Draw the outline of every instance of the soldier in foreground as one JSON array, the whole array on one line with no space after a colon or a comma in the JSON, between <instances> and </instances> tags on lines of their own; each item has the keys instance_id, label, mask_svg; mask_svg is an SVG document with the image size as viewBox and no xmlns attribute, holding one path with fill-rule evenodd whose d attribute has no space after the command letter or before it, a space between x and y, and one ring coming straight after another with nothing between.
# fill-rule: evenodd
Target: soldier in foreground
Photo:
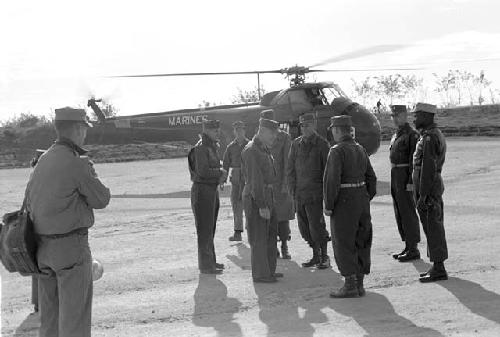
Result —
<instances>
[{"instance_id":1,"label":"soldier in foreground","mask_svg":"<svg viewBox=\"0 0 500 337\"><path fill-rule=\"evenodd\" d=\"M273 195L273 184L276 178L275 170L272 157L269 149L277 138L279 125L276 121L260 118L258 132L244 150L242 154L242 167L245 183L243 194L243 200L248 229L248 233L251 252L252 278L254 282L272 283L277 281L276 277L283 277L282 273L276 273L277 253L277 229L276 210Z\"/></svg>"},{"instance_id":2,"label":"soldier in foreground","mask_svg":"<svg viewBox=\"0 0 500 337\"><path fill-rule=\"evenodd\" d=\"M232 186L230 198L233 212L234 224L234 232L233 236L229 237L229 241L242 241L243 223L243 209L242 194L244 183L241 171L241 153L249 141L245 135L245 123L241 121L233 122L233 129L235 138L228 146L224 154L223 161L223 169L228 172L231 168L231 173L229 179Z\"/></svg>"},{"instance_id":3,"label":"soldier in foreground","mask_svg":"<svg viewBox=\"0 0 500 337\"><path fill-rule=\"evenodd\" d=\"M110 198L110 191L99 180L92 164L85 155L86 151L82 148L89 125L84 110L67 107L55 110L55 125L57 140L39 160L35 167L28 184L27 199L28 210L31 216L38 239L37 261L42 274L38 277L39 287L40 318L41 322L39 336L45 337L62 336L91 336L91 320L93 285L92 280L92 259L88 241L88 228L94 225L93 209L102 209L108 205Z\"/></svg>"},{"instance_id":4,"label":"soldier in foreground","mask_svg":"<svg viewBox=\"0 0 500 337\"><path fill-rule=\"evenodd\" d=\"M370 254L372 239L372 227L370 211L370 200L376 195L376 177L365 149L353 139L351 133L352 125L351 116L336 116L331 119L331 129L334 140L337 144L331 148L328 156L327 165L324 176L324 192L325 214L331 217L331 226L333 247L336 263L341 274L345 279L345 285L329 295L333 298L343 298L365 296L365 291L363 285L364 275L369 274L371 265Z\"/></svg>"},{"instance_id":5,"label":"soldier in foreground","mask_svg":"<svg viewBox=\"0 0 500 337\"><path fill-rule=\"evenodd\" d=\"M218 143L220 131L220 122L216 120L208 120L203 122L203 130L199 141L190 151L188 155L189 168L192 182L191 197L191 204L195 220L198 243L198 263L200 272L204 274L220 274L225 266L216 262L216 258L214 246L214 238L219 208L220 204L219 197L218 186L224 182L227 178L227 172L222 168L218 153Z\"/></svg>"},{"instance_id":6,"label":"soldier in foreground","mask_svg":"<svg viewBox=\"0 0 500 337\"><path fill-rule=\"evenodd\" d=\"M407 109L405 105L391 105L391 116L395 125L398 129L391 139L390 147L391 177L391 192L397 226L402 240L405 244L404 249L400 253L392 254L393 257L401 262L405 262L421 258L418 248L418 244L420 241L420 236L419 221L413 197L413 184L412 180L413 160L413 156L419 136L416 130L411 127L407 121Z\"/></svg>"},{"instance_id":7,"label":"soldier in foreground","mask_svg":"<svg viewBox=\"0 0 500 337\"><path fill-rule=\"evenodd\" d=\"M446 142L443 135L434 122L434 117L437 112L437 106L425 103L417 103L414 109L415 127L419 130L421 135L416 147L413 159L413 171L414 195L424 232L427 238L428 255L433 265L429 271L420 275L419 281L424 283L444 280L448 278L443 262L448 258L448 253L443 220L443 199L444 185L441 173L445 159L446 149Z\"/></svg>"},{"instance_id":8,"label":"soldier in foreground","mask_svg":"<svg viewBox=\"0 0 500 337\"><path fill-rule=\"evenodd\" d=\"M326 165L328 153L330 148L329 143L316 132L317 123L314 113L308 113L300 116L299 121L301 127L302 135L294 140L292 144L289 156L288 180L290 187L290 192L293 196L295 201L299 229L302 236L312 249L313 255L309 261L302 263L302 267L310 267L317 266L318 269L325 269L331 266L327 251L329 236L323 214L323 177Z\"/></svg>"},{"instance_id":9,"label":"soldier in foreground","mask_svg":"<svg viewBox=\"0 0 500 337\"><path fill-rule=\"evenodd\" d=\"M288 248L288 242L291 238L290 223L295 217L295 213L292 198L289 192L287 179L288 156L291 144L291 139L289 134L283 130L279 130L276 139L270 149L271 154L274 160L274 166L276 170L276 179L273 185L273 191L277 216L278 229L278 238L281 243L281 257L284 259L291 259ZM261 118L274 120L274 113L272 109L261 111Z\"/></svg>"}]
</instances>

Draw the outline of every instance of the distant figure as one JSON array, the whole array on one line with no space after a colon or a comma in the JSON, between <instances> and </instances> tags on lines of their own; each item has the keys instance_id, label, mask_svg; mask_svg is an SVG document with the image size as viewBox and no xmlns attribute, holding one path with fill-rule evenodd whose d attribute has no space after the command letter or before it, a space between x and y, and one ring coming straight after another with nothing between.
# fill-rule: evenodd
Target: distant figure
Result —
<instances>
[{"instance_id":1,"label":"distant figure","mask_svg":"<svg viewBox=\"0 0 500 337\"><path fill-rule=\"evenodd\" d=\"M413 159L413 169L414 195L424 232L427 238L428 255L433 265L429 271L420 275L420 282L426 283L441 280L447 280L448 276L443 263L448 257L447 245L443 220L443 200L444 184L441 174L446 152L446 142L442 133L435 124L434 119L437 109L435 105L424 103L417 103L414 109L415 118L414 122L421 135L416 147Z\"/></svg>"},{"instance_id":2,"label":"distant figure","mask_svg":"<svg viewBox=\"0 0 500 337\"><path fill-rule=\"evenodd\" d=\"M242 167L245 183L243 194L243 201L248 224L248 232L251 254L252 277L254 282L271 283L277 281L277 277L283 277L282 273L276 273L277 257L277 217L273 193L273 184L276 178L272 155L269 149L275 141L278 133L279 123L273 120L260 118L259 128L256 134L244 150L242 154Z\"/></svg>"},{"instance_id":3,"label":"distant figure","mask_svg":"<svg viewBox=\"0 0 500 337\"><path fill-rule=\"evenodd\" d=\"M336 262L341 275L345 278L344 286L337 290L330 293L331 298L343 298L365 296L365 290L363 284L364 276L370 273L371 263L372 228L370 209L370 200L376 195L376 177L368 156L364 148L353 139L351 135L352 121L350 116L337 116L331 118L331 132L337 144L330 149L323 181L324 200L325 214L331 217L331 225L333 248Z\"/></svg>"},{"instance_id":4,"label":"distant figure","mask_svg":"<svg viewBox=\"0 0 500 337\"><path fill-rule=\"evenodd\" d=\"M250 140L245 137L245 123L241 121L233 122L233 130L235 138L228 146L223 157L223 169L227 171L231 170L229 179L231 183L231 194L230 198L233 212L234 226L234 232L233 236L229 237L229 241L242 241L243 223L243 209L242 194L244 183L241 171L241 153Z\"/></svg>"},{"instance_id":5,"label":"distant figure","mask_svg":"<svg viewBox=\"0 0 500 337\"><path fill-rule=\"evenodd\" d=\"M218 153L218 143L220 132L220 121L216 120L204 120L202 133L198 142L190 151L188 155L189 168L192 182L191 195L191 204L194 216L197 235L198 247L198 263L199 269L202 274L221 274L225 266L216 262L216 258L214 246L214 237L219 209L220 205L218 187L221 184L227 179L227 172L222 167Z\"/></svg>"},{"instance_id":6,"label":"distant figure","mask_svg":"<svg viewBox=\"0 0 500 337\"><path fill-rule=\"evenodd\" d=\"M381 110L382 102L381 104L381 99L379 99L376 104L377 109L377 113L380 114Z\"/></svg>"},{"instance_id":7,"label":"distant figure","mask_svg":"<svg viewBox=\"0 0 500 337\"><path fill-rule=\"evenodd\" d=\"M391 105L391 116L395 125L398 129L392 137L389 149L390 153L391 171L391 192L397 226L402 240L406 243L402 252L393 254L393 258L403 262L414 260L420 258L420 253L418 249L418 244L420 241L420 236L419 221L413 196L413 184L412 180L413 162L413 156L419 136L417 131L411 127L407 121L407 110L406 105Z\"/></svg>"}]
</instances>

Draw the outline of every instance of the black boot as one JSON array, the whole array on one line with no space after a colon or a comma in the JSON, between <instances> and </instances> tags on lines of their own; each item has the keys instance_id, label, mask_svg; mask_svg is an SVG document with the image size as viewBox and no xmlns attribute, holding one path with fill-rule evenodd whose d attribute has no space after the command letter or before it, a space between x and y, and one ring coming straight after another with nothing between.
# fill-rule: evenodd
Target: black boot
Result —
<instances>
[{"instance_id":1,"label":"black boot","mask_svg":"<svg viewBox=\"0 0 500 337\"><path fill-rule=\"evenodd\" d=\"M409 244L406 252L398 256L398 261L402 262L406 262L414 260L420 259L420 253L418 249L418 245L419 244L415 243L413 244Z\"/></svg>"},{"instance_id":2,"label":"black boot","mask_svg":"<svg viewBox=\"0 0 500 337\"><path fill-rule=\"evenodd\" d=\"M281 246L281 253L282 259L291 259L291 255L289 253L288 248L287 241L282 241Z\"/></svg>"},{"instance_id":3,"label":"black boot","mask_svg":"<svg viewBox=\"0 0 500 337\"><path fill-rule=\"evenodd\" d=\"M312 267L316 265L320 262L320 258L319 249L318 247L313 247L313 257L309 261L302 263L302 267Z\"/></svg>"},{"instance_id":4,"label":"black boot","mask_svg":"<svg viewBox=\"0 0 500 337\"><path fill-rule=\"evenodd\" d=\"M335 298L352 298L359 297L359 294L357 284L357 278L355 274L354 275L346 276L344 286L343 286L338 290L330 293L330 297Z\"/></svg>"},{"instance_id":5,"label":"black boot","mask_svg":"<svg viewBox=\"0 0 500 337\"><path fill-rule=\"evenodd\" d=\"M357 285L358 293L360 297L365 296L366 292L364 288L364 274L357 274Z\"/></svg>"},{"instance_id":6,"label":"black boot","mask_svg":"<svg viewBox=\"0 0 500 337\"><path fill-rule=\"evenodd\" d=\"M229 236L229 241L242 241L242 237L241 235L242 231L236 230L235 229L234 235L230 237Z\"/></svg>"},{"instance_id":7,"label":"black boot","mask_svg":"<svg viewBox=\"0 0 500 337\"><path fill-rule=\"evenodd\" d=\"M317 266L317 269L325 269L330 268L330 261L329 257L327 253L327 242L324 243L320 245L320 261Z\"/></svg>"},{"instance_id":8,"label":"black boot","mask_svg":"<svg viewBox=\"0 0 500 337\"><path fill-rule=\"evenodd\" d=\"M423 283L436 282L434 281L447 280L448 276L443 262L434 262L433 266L428 272L420 274L420 276L419 281Z\"/></svg>"}]
</instances>

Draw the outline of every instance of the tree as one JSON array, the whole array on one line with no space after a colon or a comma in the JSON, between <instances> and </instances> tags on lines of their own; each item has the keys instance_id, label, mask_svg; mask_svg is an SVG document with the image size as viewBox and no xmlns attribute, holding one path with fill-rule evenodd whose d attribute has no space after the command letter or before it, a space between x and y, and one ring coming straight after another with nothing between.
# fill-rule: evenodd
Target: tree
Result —
<instances>
[{"instance_id":1,"label":"tree","mask_svg":"<svg viewBox=\"0 0 500 337\"><path fill-rule=\"evenodd\" d=\"M402 83L402 76L399 74L391 75L393 74L385 76L375 77L377 81L376 86L376 90L377 92L386 96L389 98L391 105L393 102L393 98L398 95L402 93L403 86Z\"/></svg>"},{"instance_id":2,"label":"tree","mask_svg":"<svg viewBox=\"0 0 500 337\"><path fill-rule=\"evenodd\" d=\"M362 81L358 83L354 79L350 78L353 83L354 90L356 94L357 97L361 98L364 106L366 103L366 99L370 97L373 93L375 91L375 87L372 83L372 79L371 77L367 77Z\"/></svg>"},{"instance_id":3,"label":"tree","mask_svg":"<svg viewBox=\"0 0 500 337\"><path fill-rule=\"evenodd\" d=\"M235 104L240 104L244 103L245 104L258 102L260 101L259 96L259 90L256 86L254 89L250 90L242 90L241 88L237 88L239 94L233 95L232 99L232 103ZM261 97L266 93L265 89L261 87L260 90L260 97Z\"/></svg>"}]
</instances>

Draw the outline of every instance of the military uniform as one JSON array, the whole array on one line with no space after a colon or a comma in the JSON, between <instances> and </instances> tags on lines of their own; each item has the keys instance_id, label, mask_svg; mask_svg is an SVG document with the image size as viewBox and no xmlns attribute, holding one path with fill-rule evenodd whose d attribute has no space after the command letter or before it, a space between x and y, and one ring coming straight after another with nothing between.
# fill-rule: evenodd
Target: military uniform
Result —
<instances>
[{"instance_id":1,"label":"military uniform","mask_svg":"<svg viewBox=\"0 0 500 337\"><path fill-rule=\"evenodd\" d=\"M435 262L441 263L448 258L448 253L443 220L443 201L442 197L444 190L444 184L441 174L446 152L446 142L444 136L435 124L430 124L421 130L421 136L417 144L413 159L413 171L414 193L415 201L422 201L417 204L417 208L423 228L425 234L427 238L428 254L431 262ZM426 106L431 105L418 103L415 109L418 111L425 111ZM435 108L429 110L436 112L435 106L431 106Z\"/></svg>"},{"instance_id":2,"label":"military uniform","mask_svg":"<svg viewBox=\"0 0 500 337\"><path fill-rule=\"evenodd\" d=\"M108 205L110 198L110 191L98 179L92 164L84 155L86 151L81 148L70 139L59 137L55 144L40 158L29 180L27 195L27 205L38 239L37 262L42 275L38 275L38 282L40 313L40 337L79 336L86 337L91 335L91 319L93 286L92 281L92 259L88 241L88 228L94 225L93 209L101 209ZM76 123L86 123L85 111L81 109L64 108L56 110L55 121L68 121Z\"/></svg>"},{"instance_id":3,"label":"military uniform","mask_svg":"<svg viewBox=\"0 0 500 337\"><path fill-rule=\"evenodd\" d=\"M389 149L390 153L391 171L391 193L397 226L402 240L405 242L405 248L401 254L394 254L394 257L402 261L420 257L417 246L420 241L419 219L418 218L412 193L413 189L412 177L413 163L413 156L419 136L416 130L415 130L407 123L398 128L397 132L392 137ZM393 115L400 113L406 113L406 106L397 106L391 106Z\"/></svg>"},{"instance_id":4,"label":"military uniform","mask_svg":"<svg viewBox=\"0 0 500 337\"><path fill-rule=\"evenodd\" d=\"M259 281L270 282L275 281L277 253L277 217L275 204L273 194L273 186L276 176L272 155L267 148L256 135L242 152L242 168L245 184L243 192L243 201L248 227L248 234L251 251L252 276L254 281L261 282ZM270 219L266 219L260 215L260 209L268 208L271 214Z\"/></svg>"},{"instance_id":5,"label":"military uniform","mask_svg":"<svg viewBox=\"0 0 500 337\"><path fill-rule=\"evenodd\" d=\"M214 246L214 238L217 220L220 204L218 187L224 174L218 154L218 144L203 133L198 142L190 151L188 155L189 168L192 182L191 195L191 204L195 220L198 244L198 264L199 270L203 273L214 273L217 268L216 258ZM208 121L207 124L213 122L216 128L219 124L215 121Z\"/></svg>"},{"instance_id":6,"label":"military uniform","mask_svg":"<svg viewBox=\"0 0 500 337\"><path fill-rule=\"evenodd\" d=\"M302 136L295 139L292 144L289 156L289 162L288 179L291 193L294 197L299 229L302 237L309 245L313 250L313 257L310 261L303 264L306 268L320 263L321 254L326 259L327 244L329 236L323 214L323 176L326 165L328 153L330 147L328 142L316 133L308 137Z\"/></svg>"},{"instance_id":7,"label":"military uniform","mask_svg":"<svg viewBox=\"0 0 500 337\"><path fill-rule=\"evenodd\" d=\"M362 281L364 275L369 274L371 265L370 253L372 241L372 227L370 211L370 200L376 195L376 177L365 149L349 135L345 135L329 152L323 182L325 210L331 212L331 225L333 248L336 262L341 275L346 278L346 286L353 287L351 296L341 296L332 292L331 297L349 297L363 295ZM353 126L349 116L332 117L332 126ZM358 286L359 292L356 288L356 281L361 282Z\"/></svg>"},{"instance_id":8,"label":"military uniform","mask_svg":"<svg viewBox=\"0 0 500 337\"><path fill-rule=\"evenodd\" d=\"M233 213L234 223L234 231L239 233L243 232L243 210L242 193L244 184L241 172L241 153L250 140L245 138L242 141L234 140L229 144L224 154L223 161L223 167L228 173L231 168L231 173L229 179L231 183L231 196L230 196Z\"/></svg>"}]
</instances>

